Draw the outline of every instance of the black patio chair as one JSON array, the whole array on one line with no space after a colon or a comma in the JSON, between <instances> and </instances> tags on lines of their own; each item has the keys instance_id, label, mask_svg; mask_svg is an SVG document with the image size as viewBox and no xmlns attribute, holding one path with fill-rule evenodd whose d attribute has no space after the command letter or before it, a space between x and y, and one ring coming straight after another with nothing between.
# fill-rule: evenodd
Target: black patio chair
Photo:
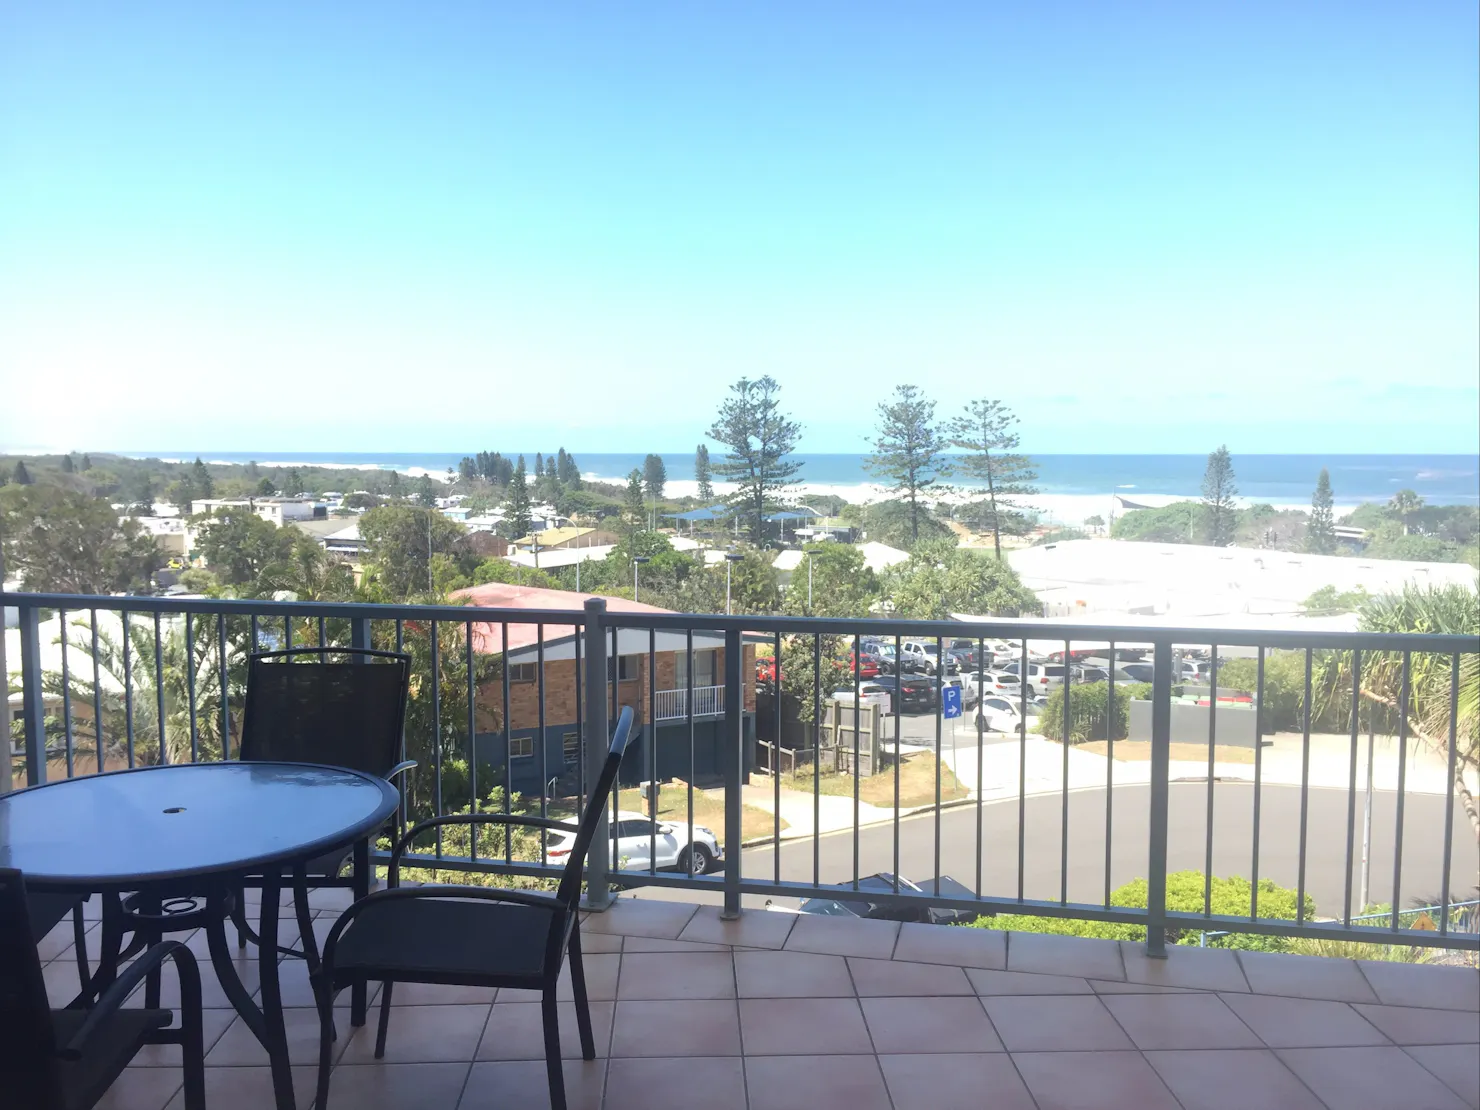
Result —
<instances>
[{"instance_id":1,"label":"black patio chair","mask_svg":"<svg viewBox=\"0 0 1480 1110\"><path fill-rule=\"evenodd\" d=\"M91 976L86 947L86 926L83 910L87 898L73 894L29 893L26 900L33 938L37 944L70 914L72 921L74 957L78 970L81 998L89 993Z\"/></svg>"},{"instance_id":2,"label":"black patio chair","mask_svg":"<svg viewBox=\"0 0 1480 1110\"><path fill-rule=\"evenodd\" d=\"M182 943L166 941L147 950L105 990L89 1010L52 1010L49 1004L40 959L35 947L23 877L19 871L0 868L0 1030L0 1081L7 1110L85 1110L96 1105L144 1044L169 1043L182 1045L186 1110L204 1110L205 1100L200 977L194 956ZM168 958L176 962L181 992L181 1023L179 1029L168 1029L174 1017L170 1009L124 1008L123 1003Z\"/></svg>"},{"instance_id":3,"label":"black patio chair","mask_svg":"<svg viewBox=\"0 0 1480 1110\"><path fill-rule=\"evenodd\" d=\"M242 761L287 761L326 764L366 772L394 782L418 764L401 758L410 669L410 656L394 652L339 648L304 648L251 655L249 662L240 751ZM305 958L311 970L317 966L317 952L307 895L307 886L354 888L357 876L340 874L354 852L348 846L312 859L293 880L301 949L280 945L281 953ZM240 948L261 940L247 922L243 897L236 897L232 911ZM394 839L404 827L404 802L387 831ZM348 656L349 662L330 661L331 656ZM245 886L260 886L260 880L247 879Z\"/></svg>"},{"instance_id":4,"label":"black patio chair","mask_svg":"<svg viewBox=\"0 0 1480 1110\"><path fill-rule=\"evenodd\" d=\"M400 982L541 990L547 1071L552 1110L566 1110L558 1026L557 983L568 952L583 1059L592 1060L595 1055L580 943L578 907L585 859L632 731L632 708L622 708L605 763L578 825L548 819L492 813L450 815L421 822L398 838L389 862L388 887L357 902L338 918L325 941L321 967L313 979L321 1023L321 1049L316 1110L327 1107L333 1029L332 1006L336 992L363 979L383 982L375 1056L383 1058L394 983ZM576 837L555 893L451 885L399 888L400 858L416 838L442 825L477 825L486 823L575 832Z\"/></svg>"}]
</instances>

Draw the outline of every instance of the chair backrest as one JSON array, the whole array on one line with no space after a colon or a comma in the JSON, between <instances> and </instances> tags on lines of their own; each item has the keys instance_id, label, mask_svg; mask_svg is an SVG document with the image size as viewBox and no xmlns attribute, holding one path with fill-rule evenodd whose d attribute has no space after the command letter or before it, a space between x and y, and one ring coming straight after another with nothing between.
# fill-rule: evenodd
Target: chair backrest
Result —
<instances>
[{"instance_id":1,"label":"chair backrest","mask_svg":"<svg viewBox=\"0 0 1480 1110\"><path fill-rule=\"evenodd\" d=\"M606 806L631 734L634 710L629 706L622 708L610 744L607 757L587 802L571 852L557 890L557 897L573 909L579 899L584 864L596 830L596 826ZM610 845L601 845L601 851L610 851Z\"/></svg>"},{"instance_id":2,"label":"chair backrest","mask_svg":"<svg viewBox=\"0 0 1480 1110\"><path fill-rule=\"evenodd\" d=\"M49 1110L62 1105L56 1070L56 1044L41 963L31 930L24 884L20 871L0 868L0 1031L0 1083L3 1087L4 1105L22 1110Z\"/></svg>"},{"instance_id":3,"label":"chair backrest","mask_svg":"<svg viewBox=\"0 0 1480 1110\"><path fill-rule=\"evenodd\" d=\"M399 762L409 682L410 657L397 653L336 648L332 649L304 649L256 654L250 657L240 753L244 761L299 761L334 765L383 776ZM330 662L330 656L345 656L351 660Z\"/></svg>"}]
</instances>

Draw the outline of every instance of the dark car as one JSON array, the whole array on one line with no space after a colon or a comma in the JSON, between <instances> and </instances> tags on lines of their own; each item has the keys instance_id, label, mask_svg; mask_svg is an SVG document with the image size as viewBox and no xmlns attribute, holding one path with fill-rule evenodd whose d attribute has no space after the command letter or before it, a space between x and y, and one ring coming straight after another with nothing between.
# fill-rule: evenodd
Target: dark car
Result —
<instances>
[{"instance_id":1,"label":"dark car","mask_svg":"<svg viewBox=\"0 0 1480 1110\"><path fill-rule=\"evenodd\" d=\"M937 680L928 677L907 675L902 677L893 675L881 675L870 682L889 691L892 706L898 706L900 713L920 713L933 711L938 703L937 692Z\"/></svg>"},{"instance_id":2,"label":"dark car","mask_svg":"<svg viewBox=\"0 0 1480 1110\"><path fill-rule=\"evenodd\" d=\"M801 913L938 924L955 924L973 920L979 915L969 911L938 908L917 900L919 896L938 895L943 898L974 899L976 894L949 876L942 876L916 883L902 877L897 880L898 896L895 877L888 873L878 873L860 879L857 886L860 891L887 896L879 902L817 898L804 900L799 909ZM840 883L835 886L851 889L852 883Z\"/></svg>"}]
</instances>

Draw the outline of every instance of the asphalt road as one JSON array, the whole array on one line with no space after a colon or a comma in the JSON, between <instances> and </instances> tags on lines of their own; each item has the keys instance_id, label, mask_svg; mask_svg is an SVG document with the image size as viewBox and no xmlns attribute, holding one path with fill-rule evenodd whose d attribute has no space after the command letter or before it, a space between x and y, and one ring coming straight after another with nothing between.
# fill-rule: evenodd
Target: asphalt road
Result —
<instances>
[{"instance_id":1,"label":"asphalt road","mask_svg":"<svg viewBox=\"0 0 1480 1110\"><path fill-rule=\"evenodd\" d=\"M944 873L975 889L981 862L981 891L984 896L1017 897L1019 803L1014 799L981 805L978 840L978 807L972 805L899 820L898 872L917 882ZM1106 893L1106 792L1102 789L1069 793L1067 871L1061 865L1062 796L1029 797L1023 807L1024 845L1021 885L1025 898L1058 900L1065 887L1069 901L1101 903ZM1343 790L1311 789L1308 798L1305 884L1321 915L1340 915L1343 909L1348 797ZM847 831L746 850L742 862L745 878L796 880L829 884L850 881L855 873L854 833ZM1415 794L1406 798L1399 903L1407 907L1417 899L1437 902L1440 886L1445 798ZM1299 881L1301 793L1297 786L1264 786L1260 792L1259 875L1293 888ZM1253 786L1224 782L1213 787L1213 874L1250 876L1253 860ZM1122 786L1114 790L1109 878L1111 888L1147 874L1149 786ZM1208 792L1207 783L1172 784L1168 871L1205 868ZM1388 902L1393 897L1396 793L1374 793L1369 903ZM1474 898L1480 851L1467 817L1455 806L1451 866L1451 898ZM862 828L858 836L856 874L895 870L895 822ZM1354 905L1361 858L1362 810L1360 793L1355 819ZM652 890L643 895L684 899L694 892ZM746 898L757 906L764 898Z\"/></svg>"}]
</instances>

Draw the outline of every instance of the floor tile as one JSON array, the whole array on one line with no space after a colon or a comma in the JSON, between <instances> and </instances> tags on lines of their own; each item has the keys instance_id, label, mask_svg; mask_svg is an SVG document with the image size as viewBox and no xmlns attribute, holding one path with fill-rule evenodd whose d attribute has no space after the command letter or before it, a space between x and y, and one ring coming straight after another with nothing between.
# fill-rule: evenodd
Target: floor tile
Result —
<instances>
[{"instance_id":1,"label":"floor tile","mask_svg":"<svg viewBox=\"0 0 1480 1110\"><path fill-rule=\"evenodd\" d=\"M1472 968L1420 965L1396 962L1358 960L1359 967L1383 1004L1393 1005L1451 1009L1480 1012L1480 974Z\"/></svg>"},{"instance_id":2,"label":"floor tile","mask_svg":"<svg viewBox=\"0 0 1480 1110\"><path fill-rule=\"evenodd\" d=\"M476 1060L545 1059L542 1007L539 1003L499 1003L493 1007L476 1051ZM581 1050L575 1003L570 1002L557 1005L562 1056L568 1059L581 1058ZM607 1002L591 1002L589 1008L597 1057L606 1057L609 1049L615 1004Z\"/></svg>"},{"instance_id":3,"label":"floor tile","mask_svg":"<svg viewBox=\"0 0 1480 1110\"><path fill-rule=\"evenodd\" d=\"M1351 1047L1386 1044L1388 1039L1346 1003L1263 995L1228 994L1223 997L1224 1002L1270 1048L1335 1047Z\"/></svg>"},{"instance_id":4,"label":"floor tile","mask_svg":"<svg viewBox=\"0 0 1480 1110\"><path fill-rule=\"evenodd\" d=\"M67 960L75 965L73 953L74 937L74 922L70 913L36 944L36 950L43 963L65 956ZM100 925L96 922L88 922L84 919L84 936L85 950L91 962L96 962L98 952L97 943L100 938Z\"/></svg>"},{"instance_id":5,"label":"floor tile","mask_svg":"<svg viewBox=\"0 0 1480 1110\"><path fill-rule=\"evenodd\" d=\"M690 941L681 939L673 940L663 938L641 937L626 937L621 948L624 954L635 953L686 952L688 953L707 952L730 952L730 946L715 943Z\"/></svg>"},{"instance_id":6,"label":"floor tile","mask_svg":"<svg viewBox=\"0 0 1480 1110\"><path fill-rule=\"evenodd\" d=\"M240 1017L236 1017L207 1053L206 1062L209 1067L241 1067L264 1066L269 1062L266 1051ZM292 1008L283 1010L290 1063L294 1065L317 1065L319 1057L320 1025L317 1010L304 1008ZM348 1038L350 1010L346 1007L336 1008L335 1015L339 1036L332 1049L332 1059L337 1060L342 1053ZM393 1036L395 1019L393 1015L392 1028Z\"/></svg>"},{"instance_id":7,"label":"floor tile","mask_svg":"<svg viewBox=\"0 0 1480 1110\"><path fill-rule=\"evenodd\" d=\"M621 1001L616 1007L611 1052L612 1057L738 1056L740 1052L740 1026L736 1002L730 1000Z\"/></svg>"},{"instance_id":8,"label":"floor tile","mask_svg":"<svg viewBox=\"0 0 1480 1110\"><path fill-rule=\"evenodd\" d=\"M275 1104L270 1067L265 1066L207 1067L205 1075L206 1101L209 1110L263 1110ZM304 1110L311 1105L317 1082L317 1067L295 1066L290 1069L296 1104ZM179 1091L168 1105L167 1110L185 1110L183 1091ZM334 1102L331 1096L331 1105L344 1106L348 1104Z\"/></svg>"},{"instance_id":9,"label":"floor tile","mask_svg":"<svg viewBox=\"0 0 1480 1110\"><path fill-rule=\"evenodd\" d=\"M1431 1073L1440 1079L1457 1095L1474 1107L1480 1108L1480 1046L1472 1045L1409 1046L1405 1051Z\"/></svg>"},{"instance_id":10,"label":"floor tile","mask_svg":"<svg viewBox=\"0 0 1480 1110\"><path fill-rule=\"evenodd\" d=\"M919 923L905 923L901 927L893 958L906 961L992 969L1005 969L1007 965L1007 934L999 930L968 928L951 928Z\"/></svg>"},{"instance_id":11,"label":"floor tile","mask_svg":"<svg viewBox=\"0 0 1480 1110\"><path fill-rule=\"evenodd\" d=\"M743 1062L737 1055L727 1058L678 1058L614 1059L608 1064L603 1110L691 1110L700 1103L707 1110L746 1110Z\"/></svg>"},{"instance_id":12,"label":"floor tile","mask_svg":"<svg viewBox=\"0 0 1480 1110\"><path fill-rule=\"evenodd\" d=\"M861 1005L876 1052L901 1053L974 1053L1000 1051L1002 1046L978 999L973 997L879 997L862 999Z\"/></svg>"},{"instance_id":13,"label":"floor tile","mask_svg":"<svg viewBox=\"0 0 1480 1110\"><path fill-rule=\"evenodd\" d=\"M994 996L981 999L994 1026L1009 1051L1077 1051L1131 1049L1132 1043L1098 997L1070 996Z\"/></svg>"},{"instance_id":14,"label":"floor tile","mask_svg":"<svg viewBox=\"0 0 1480 1110\"><path fill-rule=\"evenodd\" d=\"M852 997L855 991L845 957L802 952L776 951L736 951L733 956L739 994L741 998L786 997Z\"/></svg>"},{"instance_id":15,"label":"floor tile","mask_svg":"<svg viewBox=\"0 0 1480 1110\"><path fill-rule=\"evenodd\" d=\"M1146 1052L1145 1057L1186 1110L1248 1110L1253 1107L1287 1110L1325 1110L1322 1103L1268 1050L1195 1050Z\"/></svg>"},{"instance_id":16,"label":"floor tile","mask_svg":"<svg viewBox=\"0 0 1480 1110\"><path fill-rule=\"evenodd\" d=\"M1078 977L980 969L970 968L965 972L978 995L1091 994L1091 988L1085 979Z\"/></svg>"},{"instance_id":17,"label":"floor tile","mask_svg":"<svg viewBox=\"0 0 1480 1110\"><path fill-rule=\"evenodd\" d=\"M760 948L782 948L798 915L777 912L745 911L738 919L727 921L721 920L719 907L700 906L678 939Z\"/></svg>"},{"instance_id":18,"label":"floor tile","mask_svg":"<svg viewBox=\"0 0 1480 1110\"><path fill-rule=\"evenodd\" d=\"M370 1063L336 1066L331 1075L329 1104L331 1108L363 1110L456 1110L470 1072L468 1063L428 1062L401 1063Z\"/></svg>"},{"instance_id":19,"label":"floor tile","mask_svg":"<svg viewBox=\"0 0 1480 1110\"><path fill-rule=\"evenodd\" d=\"M1114 941L1031 933L1009 933L1006 970L1064 975L1111 980L1125 980L1125 975L1120 946Z\"/></svg>"},{"instance_id":20,"label":"floor tile","mask_svg":"<svg viewBox=\"0 0 1480 1110\"><path fill-rule=\"evenodd\" d=\"M1141 983L1089 979L1085 981L1095 993L1104 995L1117 994L1145 994L1202 993L1195 988L1168 987Z\"/></svg>"},{"instance_id":21,"label":"floor tile","mask_svg":"<svg viewBox=\"0 0 1480 1110\"><path fill-rule=\"evenodd\" d=\"M1035 1110L1035 1105L1011 1058L1003 1053L985 1054L944 1054L880 1055L878 1059L893 1101L893 1110Z\"/></svg>"},{"instance_id":22,"label":"floor tile","mask_svg":"<svg viewBox=\"0 0 1480 1110\"><path fill-rule=\"evenodd\" d=\"M601 933L677 939L693 917L696 907L691 904L625 897L621 897L609 910L587 916L582 926L583 935Z\"/></svg>"},{"instance_id":23,"label":"floor tile","mask_svg":"<svg viewBox=\"0 0 1480 1110\"><path fill-rule=\"evenodd\" d=\"M804 951L865 958L887 959L892 956L900 927L899 922L804 914L798 915L785 945L787 951Z\"/></svg>"},{"instance_id":24,"label":"floor tile","mask_svg":"<svg viewBox=\"0 0 1480 1110\"><path fill-rule=\"evenodd\" d=\"M1375 1003L1379 1000L1353 960L1279 953L1244 951L1238 957L1251 990L1256 993L1335 1001Z\"/></svg>"},{"instance_id":25,"label":"floor tile","mask_svg":"<svg viewBox=\"0 0 1480 1110\"><path fill-rule=\"evenodd\" d=\"M427 1006L393 1006L389 1022L384 1061L388 1063L468 1062L473 1060L492 1008L486 1005L431 1005ZM377 1014L363 1027L352 1031L340 1060L342 1064L373 1063ZM345 1038L345 1027L340 1025L340 1038Z\"/></svg>"},{"instance_id":26,"label":"floor tile","mask_svg":"<svg viewBox=\"0 0 1480 1110\"><path fill-rule=\"evenodd\" d=\"M162 1110L182 1087L183 1076L176 1058L173 1068L129 1066L115 1081L96 1105L95 1110Z\"/></svg>"},{"instance_id":27,"label":"floor tile","mask_svg":"<svg viewBox=\"0 0 1480 1110\"><path fill-rule=\"evenodd\" d=\"M1277 1055L1327 1106L1344 1110L1390 1110L1422 1107L1426 1110L1462 1110L1464 1103L1414 1059L1395 1047L1366 1047L1362 1048L1327 1048L1278 1050Z\"/></svg>"},{"instance_id":28,"label":"floor tile","mask_svg":"<svg viewBox=\"0 0 1480 1110\"><path fill-rule=\"evenodd\" d=\"M962 968L941 964L905 962L898 960L874 960L854 958L848 961L856 992L861 997L969 995L975 993Z\"/></svg>"},{"instance_id":29,"label":"floor tile","mask_svg":"<svg viewBox=\"0 0 1480 1110\"><path fill-rule=\"evenodd\" d=\"M587 954L583 952L583 966L585 974L588 1000L614 1001L616 997L622 957L617 953L605 953ZM541 992L537 990L523 990L511 988L500 988L497 1001L541 1001ZM557 998L564 1001L573 1000L570 965L567 959L557 983Z\"/></svg>"},{"instance_id":30,"label":"floor tile","mask_svg":"<svg viewBox=\"0 0 1480 1110\"><path fill-rule=\"evenodd\" d=\"M1186 995L1119 995L1100 1000L1136 1045L1143 1050L1260 1048L1262 1043L1216 995L1208 994Z\"/></svg>"},{"instance_id":31,"label":"floor tile","mask_svg":"<svg viewBox=\"0 0 1480 1110\"><path fill-rule=\"evenodd\" d=\"M1127 981L1154 985L1224 991L1248 991L1248 985L1233 950L1167 944L1167 958L1154 960L1146 955L1144 943L1122 942L1120 947Z\"/></svg>"},{"instance_id":32,"label":"floor tile","mask_svg":"<svg viewBox=\"0 0 1480 1110\"><path fill-rule=\"evenodd\" d=\"M891 1103L878 1062L873 1056L841 1055L823 1056L749 1056L744 1063L750 1106L756 1110L818 1110L822 1107L846 1107L850 1110L891 1110Z\"/></svg>"},{"instance_id":33,"label":"floor tile","mask_svg":"<svg viewBox=\"0 0 1480 1110\"><path fill-rule=\"evenodd\" d=\"M1455 1011L1393 1006L1375 1006L1358 1004L1353 1008L1394 1042L1401 1045L1447 1044L1471 1044L1480 1042L1480 1015Z\"/></svg>"},{"instance_id":34,"label":"floor tile","mask_svg":"<svg viewBox=\"0 0 1480 1110\"><path fill-rule=\"evenodd\" d=\"M475 1063L468 1076L458 1110L506 1110L513 1106L524 1110L544 1110L550 1106L547 1070L542 1058L538 1060L519 1060ZM603 1058L593 1061L565 1060L562 1066L568 1110L601 1110L607 1063Z\"/></svg>"},{"instance_id":35,"label":"floor tile","mask_svg":"<svg viewBox=\"0 0 1480 1110\"><path fill-rule=\"evenodd\" d=\"M599 933L590 933L583 929L581 935L581 948L584 954L588 955L596 953L617 953L622 951L625 938L619 934Z\"/></svg>"},{"instance_id":36,"label":"floor tile","mask_svg":"<svg viewBox=\"0 0 1480 1110\"><path fill-rule=\"evenodd\" d=\"M131 1063L130 1067L162 1067L181 1068L181 1047L174 1045L146 1045L141 1047ZM213 1009L202 1011L202 1030L204 1049L208 1054L237 1017L235 1010ZM180 1026L180 1012L176 1009L172 1029Z\"/></svg>"},{"instance_id":37,"label":"floor tile","mask_svg":"<svg viewBox=\"0 0 1480 1110\"><path fill-rule=\"evenodd\" d=\"M623 953L617 996L619 1000L702 999L734 998L736 994L735 971L731 953L719 952Z\"/></svg>"},{"instance_id":38,"label":"floor tile","mask_svg":"<svg viewBox=\"0 0 1480 1110\"><path fill-rule=\"evenodd\" d=\"M469 1005L487 1005L494 1002L497 994L497 988L467 986L412 983L397 983L392 987L393 1006L440 1005L458 1004Z\"/></svg>"},{"instance_id":39,"label":"floor tile","mask_svg":"<svg viewBox=\"0 0 1480 1110\"><path fill-rule=\"evenodd\" d=\"M851 999L829 999L786 998L782 999L741 999L740 1010L744 1048L747 1055L833 1054L872 1053L873 1048L858 1001Z\"/></svg>"},{"instance_id":40,"label":"floor tile","mask_svg":"<svg viewBox=\"0 0 1480 1110\"><path fill-rule=\"evenodd\" d=\"M1137 1051L1094 1051L1090 1052L1042 1052L1014 1053L1012 1059L1041 1110L1105 1110L1109 1108L1134 1108L1138 1110L1180 1110L1176 1101L1158 1075Z\"/></svg>"}]
</instances>

